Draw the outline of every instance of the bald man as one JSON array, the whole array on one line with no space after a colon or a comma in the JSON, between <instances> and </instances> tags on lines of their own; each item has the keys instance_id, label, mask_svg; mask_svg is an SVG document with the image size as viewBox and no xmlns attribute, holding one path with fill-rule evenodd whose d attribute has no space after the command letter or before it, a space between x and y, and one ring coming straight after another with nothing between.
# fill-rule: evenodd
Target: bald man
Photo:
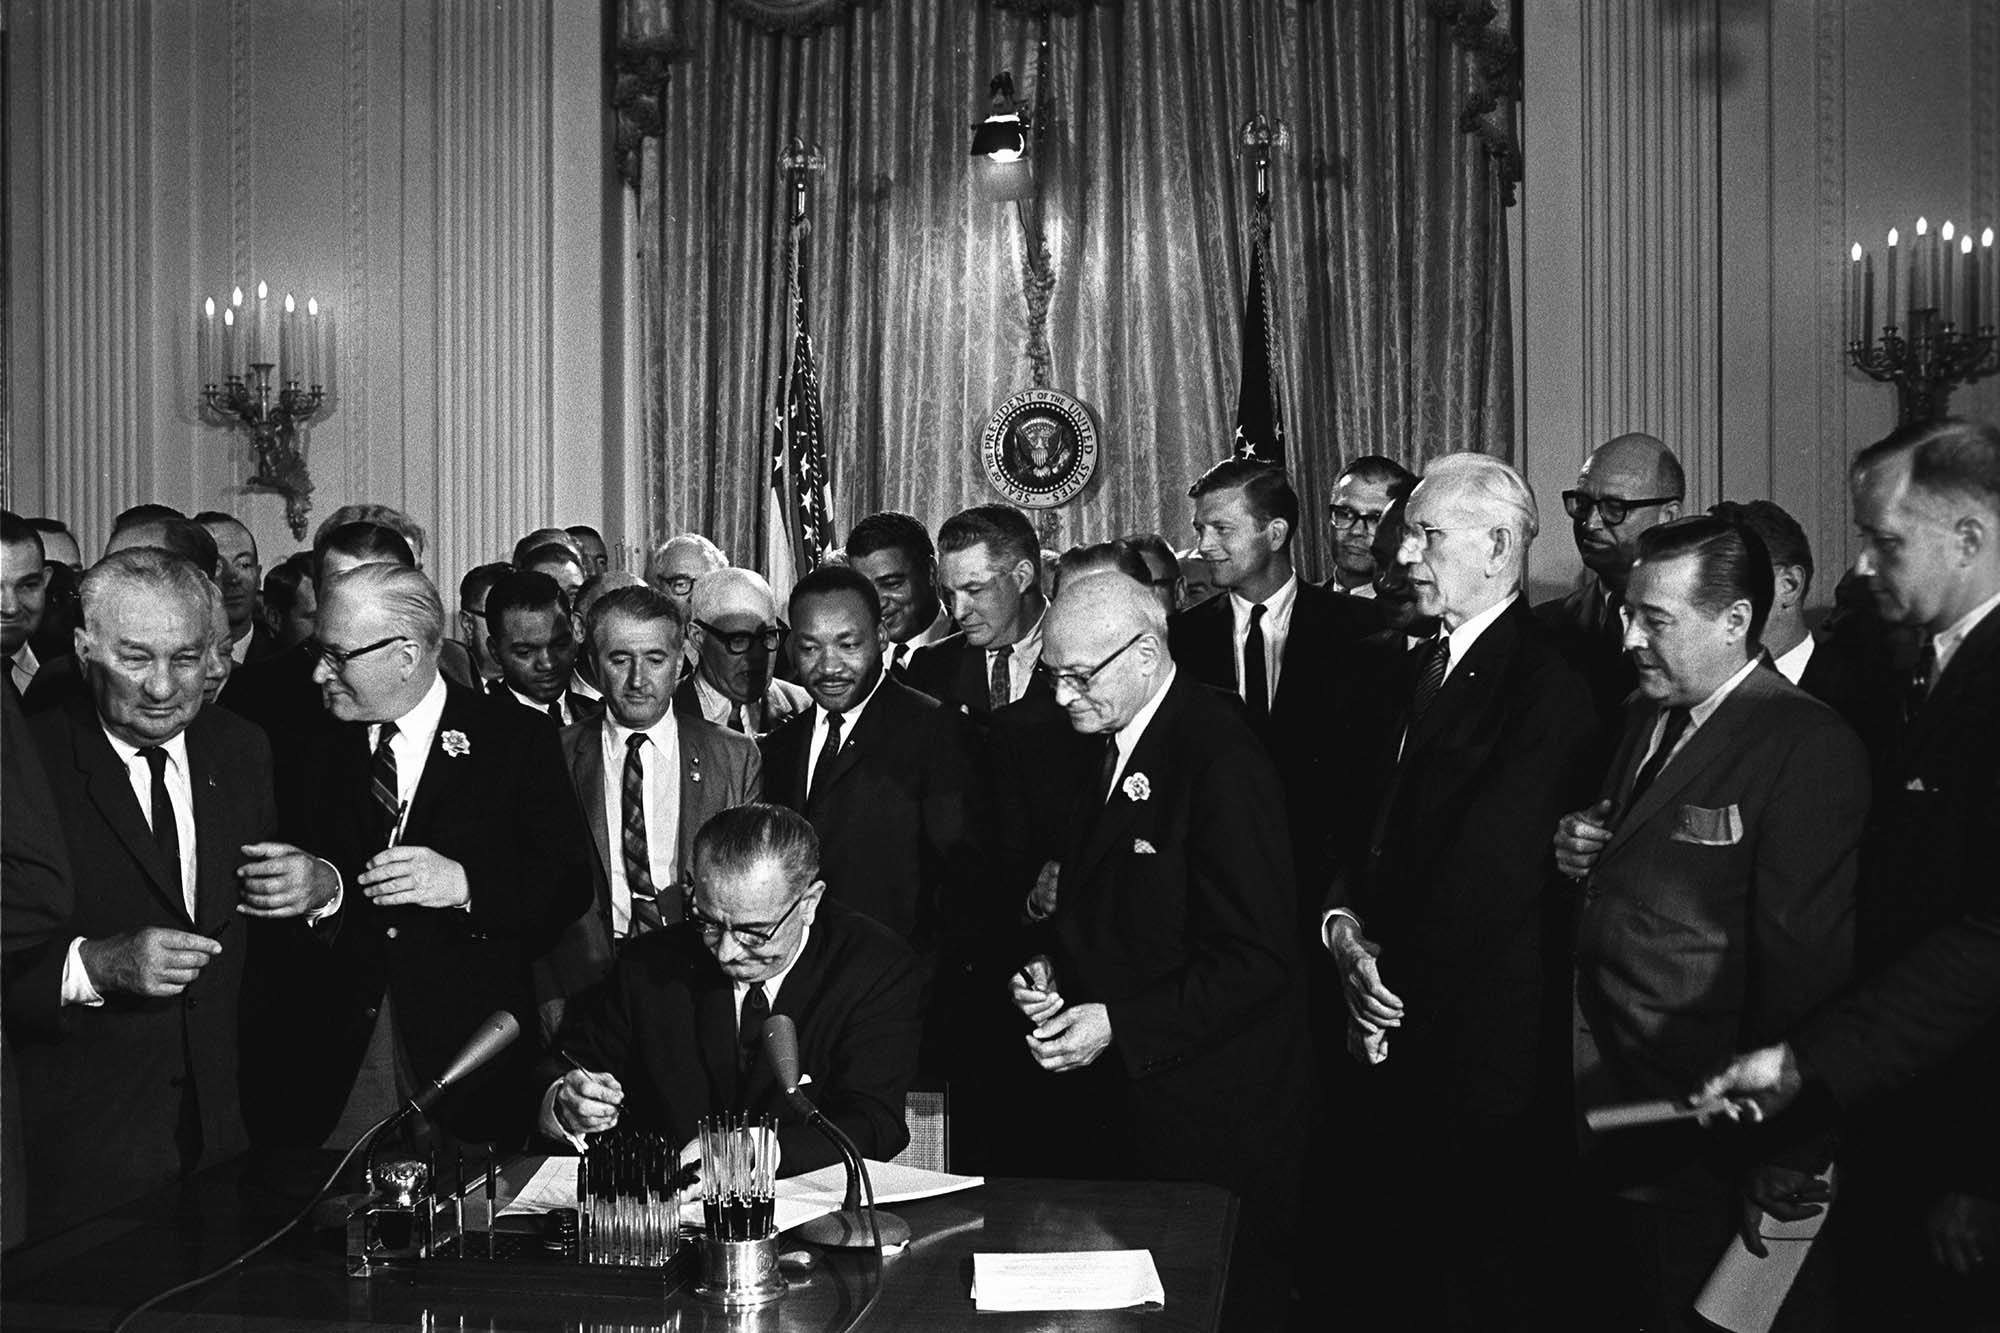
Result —
<instances>
[{"instance_id":1,"label":"bald man","mask_svg":"<svg viewBox=\"0 0 2000 1333\"><path fill-rule=\"evenodd\" d=\"M1678 459L1663 441L1641 432L1617 436L1594 450L1580 471L1576 488L1561 493L1587 577L1582 585L1565 597L1537 605L1534 615L1555 632L1563 653L1587 681L1607 735L1619 726L1623 701L1637 685L1637 675L1621 648L1624 629L1620 612L1639 537L1649 529L1680 517L1685 493L1684 475Z\"/></svg>"},{"instance_id":2,"label":"bald man","mask_svg":"<svg viewBox=\"0 0 2000 1333\"><path fill-rule=\"evenodd\" d=\"M1066 1080L1095 1085L1104 1100L1070 1132L1091 1136L1096 1173L1142 1179L1195 1179L1227 1186L1244 1201L1228 1303L1234 1327L1282 1327L1288 1275L1283 1268L1304 1153L1309 1076L1302 967L1295 936L1296 894L1279 779L1269 756L1233 701L1178 672L1168 650L1166 616L1146 585L1112 570L1066 582L1045 621L1041 666L1074 731L1099 740L1103 776L1087 797L1092 809L1062 860L1048 952L1026 960L1012 982L1012 998L1034 1029L1025 1038L1036 1063Z\"/></svg>"},{"instance_id":3,"label":"bald man","mask_svg":"<svg viewBox=\"0 0 2000 1333\"><path fill-rule=\"evenodd\" d=\"M773 591L764 577L748 569L727 567L702 576L692 589L688 644L697 666L676 692L675 709L684 715L695 716L754 738L768 734L811 705L804 688L773 677L772 665L786 638Z\"/></svg>"}]
</instances>

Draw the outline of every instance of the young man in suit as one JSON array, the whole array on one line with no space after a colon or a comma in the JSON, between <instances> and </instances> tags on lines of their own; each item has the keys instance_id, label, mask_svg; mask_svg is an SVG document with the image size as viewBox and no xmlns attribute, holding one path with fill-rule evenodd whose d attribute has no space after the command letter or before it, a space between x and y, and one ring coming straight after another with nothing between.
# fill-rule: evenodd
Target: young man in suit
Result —
<instances>
[{"instance_id":1,"label":"young man in suit","mask_svg":"<svg viewBox=\"0 0 2000 1333\"><path fill-rule=\"evenodd\" d=\"M258 610L263 573L255 537L244 524L233 516L220 511L205 511L195 515L193 521L202 525L216 542L218 553L218 585L222 590L230 631L229 655L238 666L273 655L278 649Z\"/></svg>"},{"instance_id":2,"label":"young man in suit","mask_svg":"<svg viewBox=\"0 0 2000 1333\"><path fill-rule=\"evenodd\" d=\"M995 503L966 509L946 520L938 533L939 577L947 610L959 629L918 652L910 661L904 683L983 722L997 711L1039 690L1034 669L1041 653L1041 624L1047 605L1041 589L1041 554L1033 528L1021 510Z\"/></svg>"},{"instance_id":3,"label":"young man in suit","mask_svg":"<svg viewBox=\"0 0 2000 1333\"><path fill-rule=\"evenodd\" d=\"M694 587L690 603L689 642L696 665L675 694L675 709L753 738L770 733L809 705L805 690L791 682L775 678L771 665L788 632L780 620L773 590L762 576L748 569L729 567L704 575Z\"/></svg>"},{"instance_id":4,"label":"young man in suit","mask_svg":"<svg viewBox=\"0 0 2000 1333\"><path fill-rule=\"evenodd\" d=\"M747 737L670 710L683 650L683 628L676 605L662 593L642 584L607 592L592 605L585 651L594 657L605 692L605 714L564 729L561 745L591 832L594 908L570 925L547 958L537 964L537 992L548 1032L559 1030L564 998L579 994L609 971L617 951L648 932L679 921L695 833L715 812L761 798L762 766L756 745Z\"/></svg>"},{"instance_id":5,"label":"young man in suit","mask_svg":"<svg viewBox=\"0 0 2000 1333\"><path fill-rule=\"evenodd\" d=\"M1103 1174L1140 1179L1194 1179L1226 1186L1244 1201L1227 1309L1239 1327L1282 1327L1290 1281L1284 1258L1292 1245L1310 1078L1292 877L1277 775L1262 747L1233 707L1176 669L1167 647L1166 616L1146 586L1109 571L1067 582L1049 615L1045 656L1055 695L1076 731L1102 738L1100 777L1089 796L1095 813L1064 860L1049 953L1028 958L1010 987L1015 1004L1034 1025L1026 1044L1042 1068L1097 1087L1103 1115L1074 1129L1090 1136Z\"/></svg>"},{"instance_id":6,"label":"young man in suit","mask_svg":"<svg viewBox=\"0 0 2000 1333\"><path fill-rule=\"evenodd\" d=\"M936 552L928 532L913 516L886 510L863 519L850 529L844 549L850 566L872 582L882 605L882 625L891 646L886 650L889 673L901 680L914 653L947 636L953 627L938 598Z\"/></svg>"},{"instance_id":7,"label":"young man in suit","mask_svg":"<svg viewBox=\"0 0 2000 1333\"><path fill-rule=\"evenodd\" d=\"M888 1160L907 1144L903 1101L916 1066L921 982L910 950L880 923L823 898L816 837L805 817L776 806L751 804L713 815L696 836L685 919L632 942L604 983L579 1000L561 1035L562 1059L543 1063L538 1124L547 1135L574 1139L624 1123L660 1131L682 1145L694 1139L697 1119L732 1112L776 1118L782 1175L791 1176L839 1161L838 1151L784 1098L762 1048L762 1022L771 1015L791 1015L797 1024L799 1060L814 1104L872 1160Z\"/></svg>"},{"instance_id":8,"label":"young man in suit","mask_svg":"<svg viewBox=\"0 0 2000 1333\"><path fill-rule=\"evenodd\" d=\"M1844 1214L1854 1262L1842 1262L1841 1307L1869 1327L1907 1318L1920 1327L1957 1327L1993 1310L2000 1296L2000 1168L1990 1114L2000 1092L2000 876L1994 875L1994 831L2000 822L2000 433L1991 422L1946 418L1900 428L1856 457L1850 475L1854 514L1863 542L1858 563L1886 623L1922 630L1928 648L1905 692L1902 721L1885 748L1863 845L1858 938L1861 983L1781 1041L1738 1058L1701 1090L1707 1096L1750 1096L1773 1115L1811 1087L1808 1115L1827 1100L1843 1111Z\"/></svg>"},{"instance_id":9,"label":"young man in suit","mask_svg":"<svg viewBox=\"0 0 2000 1333\"><path fill-rule=\"evenodd\" d=\"M1395 1163L1394 1175L1377 1183L1388 1216L1371 1236L1410 1237L1435 1224L1434 1201L1472 1177L1526 1209L1489 1244L1445 1247L1434 1282L1388 1291L1395 1321L1436 1328L1522 1328L1545 1316L1547 1293L1563 1291L1533 1210L1551 1206L1567 1153L1564 1023L1568 970L1561 930L1567 907L1555 892L1549 834L1562 814L1586 801L1602 764L1588 692L1522 601L1529 545L1540 527L1533 492L1515 470L1490 456L1466 453L1433 460L1407 504L1399 562L1407 572L1422 614L1439 617L1440 632L1426 644L1375 768L1379 798L1364 860L1341 868L1325 898L1324 941L1343 977L1355 1046L1375 1063L1348 1124L1376 1163ZM1373 1293L1357 1289L1349 1295L1358 1312ZM1387 1267L1392 1253L1368 1256Z\"/></svg>"},{"instance_id":10,"label":"young man in suit","mask_svg":"<svg viewBox=\"0 0 2000 1333\"><path fill-rule=\"evenodd\" d=\"M579 647L568 595L549 573L523 569L503 577L488 591L485 608L489 651L500 668L501 676L488 687L492 695L546 715L559 728L600 715L601 704L569 689Z\"/></svg>"},{"instance_id":11,"label":"young man in suit","mask_svg":"<svg viewBox=\"0 0 2000 1333\"><path fill-rule=\"evenodd\" d=\"M445 615L436 590L418 570L395 564L368 564L323 581L315 680L337 725L311 739L296 841L339 869L342 889L328 906L328 968L292 1025L285 1141L344 1143L440 1072L490 1013L506 1008L532 1027L529 964L592 903L587 831L553 728L524 709L448 684L436 668ZM452 1135L472 1141L517 1138L528 1128L508 1090L530 1067L532 1042L524 1042L439 1102L431 1118Z\"/></svg>"},{"instance_id":12,"label":"young man in suit","mask_svg":"<svg viewBox=\"0 0 2000 1333\"><path fill-rule=\"evenodd\" d=\"M258 730L225 711L201 708L211 637L212 584L190 562L150 548L108 555L82 581L84 625L75 638L86 691L30 721L48 775L73 876L74 902L62 928L67 947L41 948L26 969L10 967L7 994L9 1029L37 1028L54 1039L24 1042L17 1050L28 1152L26 1186L31 1230L52 1230L107 1209L240 1151L245 1141L238 1094L238 1000L247 933L238 915L297 917L333 888L332 869L271 840L276 829L268 747Z\"/></svg>"},{"instance_id":13,"label":"young man in suit","mask_svg":"<svg viewBox=\"0 0 2000 1333\"><path fill-rule=\"evenodd\" d=\"M30 641L41 626L49 581L41 535L20 517L9 511L0 513L0 687L18 702L25 698L40 665Z\"/></svg>"},{"instance_id":14,"label":"young man in suit","mask_svg":"<svg viewBox=\"0 0 2000 1333\"><path fill-rule=\"evenodd\" d=\"M1650 528L1639 540L1627 589L1627 645L1641 683L1598 803L1564 817L1554 838L1560 870L1584 886L1577 938L1575 1089L1582 1108L1676 1096L1735 1049L1780 1035L1846 982L1852 973L1857 849L1869 804L1868 758L1860 739L1832 711L1766 666L1761 640L1775 585L1770 555L1752 529L1726 518L1705 515ZM1745 1212L1738 1198L1786 1221L1805 1217L1794 1196L1825 1166L1830 1145L1810 1140L1721 1143L1691 1126L1586 1142L1592 1197L1614 1242L1600 1289L1630 1326L1691 1331L1704 1326L1692 1306ZM1823 1258L1802 1272L1786 1301L1792 1319L1826 1318L1833 1269Z\"/></svg>"}]
</instances>

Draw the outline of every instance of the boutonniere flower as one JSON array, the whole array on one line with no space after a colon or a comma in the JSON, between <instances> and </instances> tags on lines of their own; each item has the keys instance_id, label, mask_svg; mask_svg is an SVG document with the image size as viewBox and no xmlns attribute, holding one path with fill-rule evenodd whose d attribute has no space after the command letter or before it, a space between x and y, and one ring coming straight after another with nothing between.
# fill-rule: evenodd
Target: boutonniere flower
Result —
<instances>
[{"instance_id":1,"label":"boutonniere flower","mask_svg":"<svg viewBox=\"0 0 2000 1333\"><path fill-rule=\"evenodd\" d=\"M471 746L468 738L463 732L456 730L448 730L443 732L440 739L443 750L451 757L463 757L470 753Z\"/></svg>"},{"instance_id":2,"label":"boutonniere flower","mask_svg":"<svg viewBox=\"0 0 2000 1333\"><path fill-rule=\"evenodd\" d=\"M1150 781L1144 773L1136 772L1127 776L1122 783L1122 790L1128 799L1135 802L1148 800L1151 790Z\"/></svg>"}]
</instances>

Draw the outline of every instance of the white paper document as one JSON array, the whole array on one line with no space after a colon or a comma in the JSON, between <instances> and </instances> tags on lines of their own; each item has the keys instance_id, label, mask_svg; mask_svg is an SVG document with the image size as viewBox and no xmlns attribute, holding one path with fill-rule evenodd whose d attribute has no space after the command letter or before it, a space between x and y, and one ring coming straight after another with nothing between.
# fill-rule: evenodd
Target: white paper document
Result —
<instances>
[{"instance_id":1,"label":"white paper document","mask_svg":"<svg viewBox=\"0 0 2000 1333\"><path fill-rule=\"evenodd\" d=\"M1817 1215L1795 1222L1785 1222L1760 1213L1759 1234L1769 1255L1761 1260L1749 1252L1740 1237L1734 1237L1697 1300L1695 1309L1704 1319L1731 1333L1767 1333L1773 1326L1784 1301L1830 1211L1830 1202Z\"/></svg>"},{"instance_id":2,"label":"white paper document","mask_svg":"<svg viewBox=\"0 0 2000 1333\"><path fill-rule=\"evenodd\" d=\"M1051 1311L1120 1309L1142 1305L1164 1305L1165 1293L1149 1250L1025 1253L975 1253L972 1294L977 1309L984 1311Z\"/></svg>"}]
</instances>

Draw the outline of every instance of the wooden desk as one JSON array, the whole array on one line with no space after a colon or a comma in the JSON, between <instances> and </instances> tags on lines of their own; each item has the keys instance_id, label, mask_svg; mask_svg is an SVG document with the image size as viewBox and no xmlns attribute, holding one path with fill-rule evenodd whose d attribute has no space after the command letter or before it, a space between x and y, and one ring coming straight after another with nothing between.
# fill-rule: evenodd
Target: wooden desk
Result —
<instances>
[{"instance_id":1,"label":"wooden desk","mask_svg":"<svg viewBox=\"0 0 2000 1333\"><path fill-rule=\"evenodd\" d=\"M1211 1330L1217 1326L1237 1209L1233 1197L1209 1185L998 1179L978 1189L894 1208L914 1230L910 1249L885 1263L882 1297L863 1330L930 1330L975 1326L983 1333L1035 1330ZM401 1329L593 1333L699 1333L703 1330L844 1330L860 1311L872 1284L870 1264L848 1255L822 1256L780 1303L761 1311L726 1316L684 1295L665 1301L573 1291L495 1292L387 1277L347 1278L339 1233L299 1229L237 1274L140 1317L134 1333L171 1329L274 1333L280 1330ZM237 1254L288 1217L332 1158L263 1169L225 1163L185 1185L24 1249L0 1262L0 1326L13 1329L106 1330L122 1309ZM1064 1314L976 1314L969 1293L973 1252L1095 1249L1151 1249L1168 1297L1162 1310Z\"/></svg>"}]
</instances>

